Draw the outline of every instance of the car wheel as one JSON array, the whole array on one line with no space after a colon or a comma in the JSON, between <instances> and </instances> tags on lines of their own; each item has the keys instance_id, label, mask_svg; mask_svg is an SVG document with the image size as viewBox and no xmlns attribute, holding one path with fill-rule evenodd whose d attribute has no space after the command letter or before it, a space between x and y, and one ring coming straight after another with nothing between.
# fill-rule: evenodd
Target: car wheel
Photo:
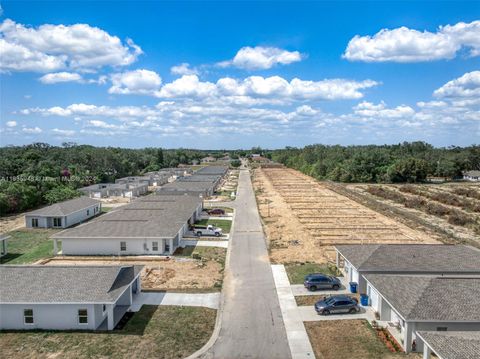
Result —
<instances>
[{"instance_id":1,"label":"car wheel","mask_svg":"<svg viewBox=\"0 0 480 359\"><path fill-rule=\"evenodd\" d=\"M221 235L219 233L215 233L215 237L219 237Z\"/></svg>"},{"instance_id":2,"label":"car wheel","mask_svg":"<svg viewBox=\"0 0 480 359\"><path fill-rule=\"evenodd\" d=\"M322 315L329 315L330 313L330 311L328 310L323 310L322 313Z\"/></svg>"},{"instance_id":3,"label":"car wheel","mask_svg":"<svg viewBox=\"0 0 480 359\"><path fill-rule=\"evenodd\" d=\"M339 290L340 288L340 286L336 284L335 285L334 284L332 288L334 289L332 290Z\"/></svg>"},{"instance_id":4,"label":"car wheel","mask_svg":"<svg viewBox=\"0 0 480 359\"><path fill-rule=\"evenodd\" d=\"M313 285L309 287L309 290L312 291L316 291L317 289L317 287Z\"/></svg>"},{"instance_id":5,"label":"car wheel","mask_svg":"<svg viewBox=\"0 0 480 359\"><path fill-rule=\"evenodd\" d=\"M349 311L350 314L353 314L357 312L358 311L354 308L351 308Z\"/></svg>"},{"instance_id":6,"label":"car wheel","mask_svg":"<svg viewBox=\"0 0 480 359\"><path fill-rule=\"evenodd\" d=\"M202 232L197 232L196 235L198 237L200 237L202 234Z\"/></svg>"}]
</instances>

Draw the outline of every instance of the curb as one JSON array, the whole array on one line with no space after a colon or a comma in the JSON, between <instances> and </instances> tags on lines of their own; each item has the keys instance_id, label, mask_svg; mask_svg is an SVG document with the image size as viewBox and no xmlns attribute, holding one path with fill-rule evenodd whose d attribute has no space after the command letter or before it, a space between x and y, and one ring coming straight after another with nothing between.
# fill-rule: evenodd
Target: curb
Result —
<instances>
[{"instance_id":1,"label":"curb","mask_svg":"<svg viewBox=\"0 0 480 359\"><path fill-rule=\"evenodd\" d=\"M217 311L215 326L213 333L208 342L201 348L184 359L195 359L206 353L213 346L217 340L219 336L221 328L221 320L222 320L224 304L225 304L224 288L222 288L219 307ZM232 234L229 245L228 245L225 263L225 268L228 268L229 266L231 252L233 235L235 224L236 208L233 208L233 221L230 233Z\"/></svg>"}]
</instances>

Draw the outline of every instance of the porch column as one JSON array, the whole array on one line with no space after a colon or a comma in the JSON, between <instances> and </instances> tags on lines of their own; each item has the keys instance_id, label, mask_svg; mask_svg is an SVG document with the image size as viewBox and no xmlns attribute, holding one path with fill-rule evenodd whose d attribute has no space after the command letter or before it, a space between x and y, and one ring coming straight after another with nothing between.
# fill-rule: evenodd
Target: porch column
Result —
<instances>
[{"instance_id":1,"label":"porch column","mask_svg":"<svg viewBox=\"0 0 480 359\"><path fill-rule=\"evenodd\" d=\"M414 323L411 323L405 322L404 340L404 344L405 352L407 353L411 352L412 344L412 335L414 328Z\"/></svg>"},{"instance_id":2,"label":"porch column","mask_svg":"<svg viewBox=\"0 0 480 359\"><path fill-rule=\"evenodd\" d=\"M431 350L429 346L425 343L424 346L423 355L423 359L431 359Z\"/></svg>"},{"instance_id":3,"label":"porch column","mask_svg":"<svg viewBox=\"0 0 480 359\"><path fill-rule=\"evenodd\" d=\"M173 254L174 250L173 245L173 239L171 239L173 238L169 239L169 243L170 249L169 254Z\"/></svg>"},{"instance_id":4,"label":"porch column","mask_svg":"<svg viewBox=\"0 0 480 359\"><path fill-rule=\"evenodd\" d=\"M108 305L107 306L107 316L108 324L107 329L109 330L113 330L114 328L114 305L110 304Z\"/></svg>"},{"instance_id":5,"label":"porch column","mask_svg":"<svg viewBox=\"0 0 480 359\"><path fill-rule=\"evenodd\" d=\"M336 253L336 266L338 270L340 270L339 266L340 262L340 255L338 251Z\"/></svg>"},{"instance_id":6,"label":"porch column","mask_svg":"<svg viewBox=\"0 0 480 359\"><path fill-rule=\"evenodd\" d=\"M54 256L58 255L58 246L57 239L55 239L53 240L54 248Z\"/></svg>"}]
</instances>

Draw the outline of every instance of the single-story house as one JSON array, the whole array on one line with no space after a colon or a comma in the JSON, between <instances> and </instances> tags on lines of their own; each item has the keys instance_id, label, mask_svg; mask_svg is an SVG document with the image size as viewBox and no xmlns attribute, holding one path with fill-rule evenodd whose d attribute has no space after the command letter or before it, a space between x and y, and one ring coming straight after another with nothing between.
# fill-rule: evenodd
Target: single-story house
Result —
<instances>
[{"instance_id":1,"label":"single-story house","mask_svg":"<svg viewBox=\"0 0 480 359\"><path fill-rule=\"evenodd\" d=\"M116 185L117 184L147 184L147 186L153 186L153 180L152 176L148 176L146 175L144 176L133 176L120 178L115 180Z\"/></svg>"},{"instance_id":2,"label":"single-story house","mask_svg":"<svg viewBox=\"0 0 480 359\"><path fill-rule=\"evenodd\" d=\"M207 163L216 162L216 158L211 156L208 156L201 159L202 164L203 163Z\"/></svg>"},{"instance_id":3,"label":"single-story house","mask_svg":"<svg viewBox=\"0 0 480 359\"><path fill-rule=\"evenodd\" d=\"M463 178L464 180L473 181L480 181L480 171L478 170L470 170L472 171L467 171L463 172Z\"/></svg>"},{"instance_id":4,"label":"single-story house","mask_svg":"<svg viewBox=\"0 0 480 359\"><path fill-rule=\"evenodd\" d=\"M223 176L219 175L202 175L192 174L194 175L179 178L178 181L181 182L207 182L213 184L213 185L214 191L218 185L221 181Z\"/></svg>"},{"instance_id":5,"label":"single-story house","mask_svg":"<svg viewBox=\"0 0 480 359\"><path fill-rule=\"evenodd\" d=\"M431 359L431 355L433 352L438 359L478 359L480 356L480 332L476 331L440 331L436 332L432 331L422 331L417 332L417 336L423 343L423 359Z\"/></svg>"},{"instance_id":6,"label":"single-story house","mask_svg":"<svg viewBox=\"0 0 480 359\"><path fill-rule=\"evenodd\" d=\"M62 245L62 255L171 255L182 243L183 236L199 217L203 208L203 202L198 196L188 196L148 195L118 209L103 215L94 221L57 233L52 236L54 243L54 253L58 254L58 240Z\"/></svg>"},{"instance_id":7,"label":"single-story house","mask_svg":"<svg viewBox=\"0 0 480 359\"><path fill-rule=\"evenodd\" d=\"M148 190L148 183L140 183L125 183L121 184L117 183L104 183L96 184L78 189L79 191L83 193L87 196L93 198L121 197L125 197L130 198L139 196L146 193Z\"/></svg>"},{"instance_id":8,"label":"single-story house","mask_svg":"<svg viewBox=\"0 0 480 359\"><path fill-rule=\"evenodd\" d=\"M67 228L87 220L97 215L101 212L101 202L97 200L83 196L77 198L61 202L29 212L25 214L25 223L27 228Z\"/></svg>"},{"instance_id":9,"label":"single-story house","mask_svg":"<svg viewBox=\"0 0 480 359\"><path fill-rule=\"evenodd\" d=\"M0 257L2 257L8 254L7 244L9 236L2 234L0 236Z\"/></svg>"},{"instance_id":10,"label":"single-story house","mask_svg":"<svg viewBox=\"0 0 480 359\"><path fill-rule=\"evenodd\" d=\"M460 277L377 274L368 274L364 276L367 282L367 294L371 299L371 308L379 314L379 321L387 323L387 328L396 339L406 352L415 351L423 351L423 342L416 336L416 331L480 331L480 276Z\"/></svg>"},{"instance_id":11,"label":"single-story house","mask_svg":"<svg viewBox=\"0 0 480 359\"><path fill-rule=\"evenodd\" d=\"M173 195L179 194L182 195L186 194L199 197L202 196L203 198L208 197L213 195L215 188L214 184L210 182L195 182L183 181L177 180L177 181L169 183L163 186L157 190L157 194L162 195L164 194Z\"/></svg>"},{"instance_id":12,"label":"single-story house","mask_svg":"<svg viewBox=\"0 0 480 359\"><path fill-rule=\"evenodd\" d=\"M228 166L206 166L201 168L194 172L195 175L218 175L222 176L226 174L228 170Z\"/></svg>"},{"instance_id":13,"label":"single-story house","mask_svg":"<svg viewBox=\"0 0 480 359\"><path fill-rule=\"evenodd\" d=\"M105 266L84 266L4 265L0 268L0 280L2 287L0 294L0 330L31 330L35 329L54 330L113 330L124 315L130 309L134 296L141 292L140 274L142 266L125 265Z\"/></svg>"},{"instance_id":14,"label":"single-story house","mask_svg":"<svg viewBox=\"0 0 480 359\"><path fill-rule=\"evenodd\" d=\"M480 250L473 247L462 245L418 244L358 244L354 245L335 245L337 267L345 276L349 282L357 282L359 293L366 293L366 285L365 274L428 274L453 275L480 274Z\"/></svg>"}]
</instances>

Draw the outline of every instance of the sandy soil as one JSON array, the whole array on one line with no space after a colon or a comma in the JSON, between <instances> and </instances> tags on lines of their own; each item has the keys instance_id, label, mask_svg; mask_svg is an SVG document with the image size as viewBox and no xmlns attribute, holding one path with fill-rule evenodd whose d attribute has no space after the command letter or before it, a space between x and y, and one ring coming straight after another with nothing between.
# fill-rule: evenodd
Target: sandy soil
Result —
<instances>
[{"instance_id":1,"label":"sandy soil","mask_svg":"<svg viewBox=\"0 0 480 359\"><path fill-rule=\"evenodd\" d=\"M321 183L295 170L284 168L264 168L255 171L254 182L260 213L264 222L264 227L270 246L270 255L273 262L280 263L301 262L308 261L320 263L333 260L334 251L332 245L344 243L436 243L427 234L412 229L399 222L378 213L348 198L335 193Z\"/></svg>"},{"instance_id":2,"label":"sandy soil","mask_svg":"<svg viewBox=\"0 0 480 359\"><path fill-rule=\"evenodd\" d=\"M480 245L479 236L470 228L450 224L447 217L440 217L429 214L423 211L412 208L408 208L401 204L374 196L366 191L367 185L348 185L347 188L358 192L372 200L385 202L406 212L414 214L416 216L445 231L455 238L462 240L471 241L472 243L476 241ZM457 206L453 206L443 203L434 201L431 199L425 197L399 191L400 185L380 185L382 186L398 192L407 197L423 198L427 201L434 202L446 207L460 211L466 215L476 218L478 223L480 223L480 213L471 212ZM445 192L451 193L452 189L459 186L464 186L479 189L480 187L466 183L459 183L457 184L450 184L419 186L414 186L420 188L424 191L432 193ZM457 196L457 197L466 202L476 203L480 203L478 200Z\"/></svg>"},{"instance_id":3,"label":"sandy soil","mask_svg":"<svg viewBox=\"0 0 480 359\"><path fill-rule=\"evenodd\" d=\"M25 227L24 213L20 214L3 217L0 218L0 233L5 233L21 228Z\"/></svg>"},{"instance_id":4,"label":"sandy soil","mask_svg":"<svg viewBox=\"0 0 480 359\"><path fill-rule=\"evenodd\" d=\"M142 288L149 289L163 290L184 289L209 289L213 288L215 284L221 282L223 275L221 271L221 265L214 261L203 261L186 258L172 258L169 260L144 260L132 258L129 260L105 260L93 259L90 257L68 257L68 259L55 259L43 264L48 265L94 265L133 264L146 266L141 273Z\"/></svg>"}]
</instances>

